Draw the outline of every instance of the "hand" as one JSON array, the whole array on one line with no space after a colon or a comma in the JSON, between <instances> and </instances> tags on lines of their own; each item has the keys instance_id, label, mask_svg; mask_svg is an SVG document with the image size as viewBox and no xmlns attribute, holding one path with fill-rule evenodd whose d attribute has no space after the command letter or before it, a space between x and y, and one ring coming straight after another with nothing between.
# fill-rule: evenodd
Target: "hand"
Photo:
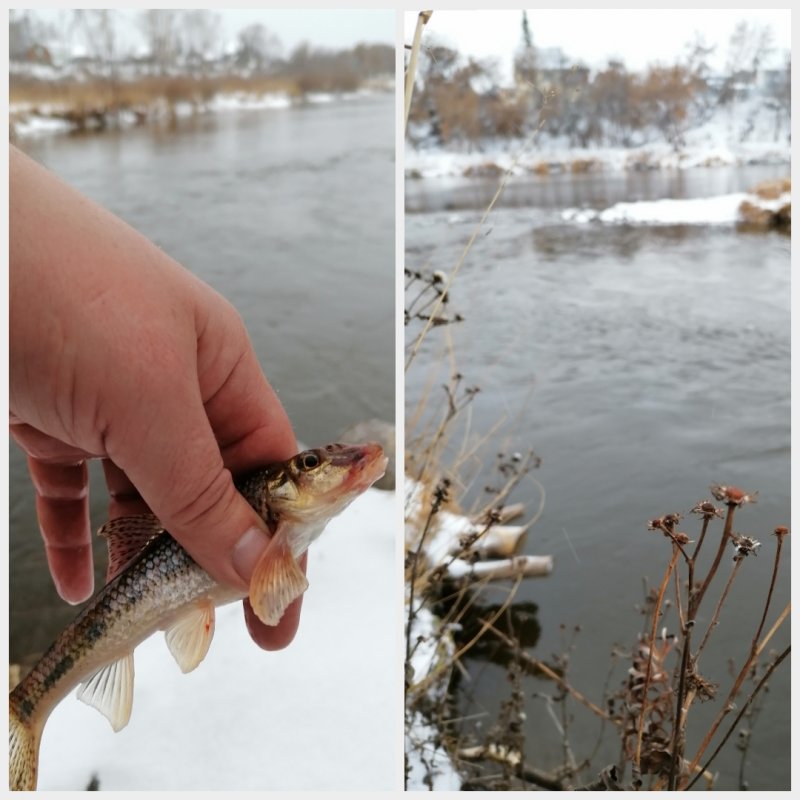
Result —
<instances>
[{"instance_id":1,"label":"hand","mask_svg":"<svg viewBox=\"0 0 800 800\"><path fill-rule=\"evenodd\" d=\"M262 372L239 315L229 303L126 224L70 188L13 147L10 152L10 384L11 435L26 452L51 574L61 597L73 604L87 599L94 591L86 459L101 457L111 498L110 518L151 510L203 568L219 581L246 589L252 570L269 542L265 524L234 487L230 474L289 457L298 449L288 417ZM264 649L278 649L290 643L298 626L300 601L293 604L275 629L262 625L245 602L245 616L252 639Z\"/></svg>"}]
</instances>

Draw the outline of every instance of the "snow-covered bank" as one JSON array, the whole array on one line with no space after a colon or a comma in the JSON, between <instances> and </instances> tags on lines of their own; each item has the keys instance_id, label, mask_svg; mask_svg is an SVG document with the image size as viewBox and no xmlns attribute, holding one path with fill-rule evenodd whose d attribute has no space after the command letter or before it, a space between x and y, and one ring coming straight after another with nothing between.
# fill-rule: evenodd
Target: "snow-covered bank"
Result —
<instances>
[{"instance_id":1,"label":"snow-covered bank","mask_svg":"<svg viewBox=\"0 0 800 800\"><path fill-rule=\"evenodd\" d=\"M274 653L260 651L247 636L240 603L218 609L215 637L205 661L193 672L184 676L172 659L161 635L154 635L135 651L136 672L133 711L129 726L115 735L105 718L70 695L56 708L46 726L40 756L40 789L84 789L95 773L103 790L389 790L401 787L397 723L402 679L395 624L397 605L395 577L395 494L371 489L332 523L310 550L307 591L297 638L286 650Z\"/></svg>"},{"instance_id":2,"label":"snow-covered bank","mask_svg":"<svg viewBox=\"0 0 800 800\"><path fill-rule=\"evenodd\" d=\"M411 127L405 155L405 173L407 178L475 177L498 175L510 170L513 175L546 175L554 173L583 173L597 171L639 171L756 164L789 164L791 157L788 126L777 130L772 116L764 110L758 97L729 108L718 108L712 116L701 124L686 131L682 146L677 150L655 131L630 147L599 145L573 147L565 136L551 137L537 133L526 139L505 139L485 140L460 148L448 148L433 144L427 126Z\"/></svg>"},{"instance_id":3,"label":"snow-covered bank","mask_svg":"<svg viewBox=\"0 0 800 800\"><path fill-rule=\"evenodd\" d=\"M734 193L715 197L688 199L663 199L655 201L626 202L615 204L604 210L570 208L562 211L562 218L567 222L586 223L591 222L660 225L733 225L740 221L742 204L746 202L765 211L776 212L784 205L790 203L790 194L786 193L774 200L766 200L754 194Z\"/></svg>"},{"instance_id":4,"label":"snow-covered bank","mask_svg":"<svg viewBox=\"0 0 800 800\"><path fill-rule=\"evenodd\" d=\"M791 150L788 144L769 142L756 142L738 145L706 146L701 145L685 148L677 152L669 145L651 145L634 148L605 147L589 148L574 148L543 146L518 141L486 144L482 149L469 152L459 152L437 148L416 149L408 147L405 154L405 176L412 179L455 177L481 177L499 175L509 171L516 176L545 175L564 172L578 174L596 171L638 171L761 164L790 164Z\"/></svg>"},{"instance_id":5,"label":"snow-covered bank","mask_svg":"<svg viewBox=\"0 0 800 800\"><path fill-rule=\"evenodd\" d=\"M294 96L286 92L259 94L243 92L219 93L206 102L196 105L184 99L170 104L162 98L156 100L146 109L140 109L137 113L125 109L117 114L105 114L102 126L99 119L88 118L82 121L86 129L96 129L105 126L124 130L140 125L144 121L157 121L167 119L182 119L201 113L243 112L285 109L304 104L320 105L340 101L352 101L386 92L380 88L365 88L357 91L337 93L323 92L308 93L302 96ZM29 103L10 103L9 116L14 136L24 138L66 133L76 128L76 124L68 119L69 109L52 104L35 106Z\"/></svg>"},{"instance_id":6,"label":"snow-covered bank","mask_svg":"<svg viewBox=\"0 0 800 800\"><path fill-rule=\"evenodd\" d=\"M490 581L508 578L544 577L552 573L553 563L551 556L515 555L528 526L504 524L525 511L521 504L505 506L504 513L490 524L480 524L450 508L441 507L430 517L432 493L425 485L406 476L405 489L406 550L419 566L413 590L409 582L406 587L405 615L409 625L408 641L412 644L406 667L407 690L406 695L405 746L408 769L406 789L410 791L457 791L462 787L463 779L444 742L451 731L437 728L442 716L431 711L445 706L457 648L455 634L466 622L472 601L467 602L462 614L454 614L455 622L437 616L430 605L437 592L425 583L446 580L481 587ZM433 577L436 570L442 571L440 577Z\"/></svg>"}]
</instances>

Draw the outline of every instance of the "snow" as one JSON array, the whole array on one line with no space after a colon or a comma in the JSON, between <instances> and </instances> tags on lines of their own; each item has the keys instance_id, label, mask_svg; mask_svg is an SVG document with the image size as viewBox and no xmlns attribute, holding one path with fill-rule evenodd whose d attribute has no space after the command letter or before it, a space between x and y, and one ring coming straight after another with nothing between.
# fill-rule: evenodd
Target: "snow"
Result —
<instances>
[{"instance_id":1,"label":"snow","mask_svg":"<svg viewBox=\"0 0 800 800\"><path fill-rule=\"evenodd\" d=\"M67 122L63 120L30 114L20 118L14 124L14 132L19 137L34 137L68 132L72 126Z\"/></svg>"},{"instance_id":2,"label":"snow","mask_svg":"<svg viewBox=\"0 0 800 800\"><path fill-rule=\"evenodd\" d=\"M398 718L402 677L395 621L398 601L395 589L395 494L371 489L331 523L310 551L308 571L310 587L305 596L298 637L286 650L271 653L259 650L247 636L240 603L218 609L215 637L205 661L191 674L182 675L158 633L135 650L136 680L131 722L115 735L104 717L70 695L52 713L44 732L40 757L39 789L84 789L96 773L102 790L293 790L388 791L402 787Z\"/></svg>"},{"instance_id":3,"label":"snow","mask_svg":"<svg viewBox=\"0 0 800 800\"><path fill-rule=\"evenodd\" d=\"M237 93L216 95L208 104L208 109L215 112L224 111L239 111L289 108L292 104L291 96L285 92L274 93L257 96L241 92Z\"/></svg>"},{"instance_id":4,"label":"snow","mask_svg":"<svg viewBox=\"0 0 800 800\"><path fill-rule=\"evenodd\" d=\"M440 738L440 734L434 726L427 722L421 713L417 711L414 715L406 735L406 751L408 759L407 791L460 791L463 781L443 747L434 744Z\"/></svg>"},{"instance_id":5,"label":"snow","mask_svg":"<svg viewBox=\"0 0 800 800\"><path fill-rule=\"evenodd\" d=\"M768 210L777 210L781 205L790 202L790 195L786 193L776 200L768 201L751 194L743 193L734 193L715 197L688 199L663 199L655 201L621 202L601 211L589 209L567 209L562 212L562 219L567 222L584 223L592 222L661 225L734 225L739 218L739 208L744 201Z\"/></svg>"},{"instance_id":6,"label":"snow","mask_svg":"<svg viewBox=\"0 0 800 800\"><path fill-rule=\"evenodd\" d=\"M373 95L377 92L385 93L385 89L378 88L339 93L310 92L302 98L296 99L286 92L265 93L260 95L244 92L219 93L200 108L201 112L211 113L274 110L290 108L300 102L319 105L342 101L348 101ZM66 109L52 104L34 106L29 103L12 102L9 106L9 113L12 120L15 135L21 138L69 132L73 126L64 120L51 117ZM164 97L153 101L147 113L153 119L166 119L174 115L180 118L190 117L199 110L189 101L179 101L170 106ZM118 127L124 129L133 127L139 123L133 112L123 112L115 122Z\"/></svg>"},{"instance_id":7,"label":"snow","mask_svg":"<svg viewBox=\"0 0 800 800\"><path fill-rule=\"evenodd\" d=\"M407 720L405 738L405 751L408 763L407 790L412 791L422 791L430 789L437 791L460 791L462 781L447 752L441 744L441 736L436 727L418 710L414 710ZM410 682L412 686L420 682L443 660L447 660L453 656L455 647L451 633L453 626L441 631L441 622L426 608L417 601L415 605L416 611L412 618L411 641L416 643L409 662L413 673ZM425 692L433 705L441 702L446 692L445 682L435 680ZM426 781L432 781L430 788Z\"/></svg>"},{"instance_id":8,"label":"snow","mask_svg":"<svg viewBox=\"0 0 800 800\"><path fill-rule=\"evenodd\" d=\"M591 164L589 171L617 171L651 169L680 169L749 164L789 164L791 152L790 144L771 141L719 144L715 146L700 144L685 147L678 151L664 142L630 148L606 146L583 148L572 148L557 142L540 143L512 140L503 142L488 142L471 151L449 150L432 146L416 148L407 146L405 156L405 175L416 179L460 177L482 168L496 169L497 174L508 172L515 176L531 175L545 165L550 172L570 172L579 161Z\"/></svg>"}]
</instances>

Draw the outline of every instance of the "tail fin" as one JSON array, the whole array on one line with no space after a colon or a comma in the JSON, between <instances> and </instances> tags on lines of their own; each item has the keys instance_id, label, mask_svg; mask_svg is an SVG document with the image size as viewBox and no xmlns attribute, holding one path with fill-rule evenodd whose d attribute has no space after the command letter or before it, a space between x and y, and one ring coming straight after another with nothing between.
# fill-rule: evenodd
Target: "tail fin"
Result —
<instances>
[{"instance_id":1,"label":"tail fin","mask_svg":"<svg viewBox=\"0 0 800 800\"><path fill-rule=\"evenodd\" d=\"M40 730L32 727L20 718L17 710L12 702L9 711L9 789L16 791L36 790Z\"/></svg>"}]
</instances>

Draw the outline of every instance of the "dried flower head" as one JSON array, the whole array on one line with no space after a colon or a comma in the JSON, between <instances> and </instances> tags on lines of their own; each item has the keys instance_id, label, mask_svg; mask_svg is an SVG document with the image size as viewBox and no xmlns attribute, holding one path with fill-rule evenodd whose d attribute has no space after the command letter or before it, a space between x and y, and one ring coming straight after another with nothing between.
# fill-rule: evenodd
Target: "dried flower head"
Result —
<instances>
[{"instance_id":1,"label":"dried flower head","mask_svg":"<svg viewBox=\"0 0 800 800\"><path fill-rule=\"evenodd\" d=\"M686 533L682 532L678 532L673 534L673 538L676 543L682 546L685 546L693 542Z\"/></svg>"},{"instance_id":2,"label":"dried flower head","mask_svg":"<svg viewBox=\"0 0 800 800\"><path fill-rule=\"evenodd\" d=\"M658 518L653 519L648 522L648 530L660 530L671 533L680 520L682 515L675 513L670 513Z\"/></svg>"},{"instance_id":3,"label":"dried flower head","mask_svg":"<svg viewBox=\"0 0 800 800\"><path fill-rule=\"evenodd\" d=\"M734 559L743 558L752 555L756 556L758 548L762 545L759 541L752 537L732 534L731 539L736 552Z\"/></svg>"},{"instance_id":4,"label":"dried flower head","mask_svg":"<svg viewBox=\"0 0 800 800\"><path fill-rule=\"evenodd\" d=\"M777 526L774 531L774 535L778 537L779 539L789 534L789 529L785 526Z\"/></svg>"},{"instance_id":5,"label":"dried flower head","mask_svg":"<svg viewBox=\"0 0 800 800\"><path fill-rule=\"evenodd\" d=\"M699 514L703 516L704 518L709 520L715 517L722 518L723 515L721 510L716 508L711 501L707 500L701 501L691 509L691 513Z\"/></svg>"},{"instance_id":6,"label":"dried flower head","mask_svg":"<svg viewBox=\"0 0 800 800\"><path fill-rule=\"evenodd\" d=\"M731 506L741 506L745 504L756 502L758 492L748 494L738 487L718 485L714 484L709 488L715 499L726 503Z\"/></svg>"},{"instance_id":7,"label":"dried flower head","mask_svg":"<svg viewBox=\"0 0 800 800\"><path fill-rule=\"evenodd\" d=\"M717 685L706 679L695 670L688 672L686 677L687 683L687 688L696 692L698 698L702 702L713 699L716 695Z\"/></svg>"}]
</instances>

